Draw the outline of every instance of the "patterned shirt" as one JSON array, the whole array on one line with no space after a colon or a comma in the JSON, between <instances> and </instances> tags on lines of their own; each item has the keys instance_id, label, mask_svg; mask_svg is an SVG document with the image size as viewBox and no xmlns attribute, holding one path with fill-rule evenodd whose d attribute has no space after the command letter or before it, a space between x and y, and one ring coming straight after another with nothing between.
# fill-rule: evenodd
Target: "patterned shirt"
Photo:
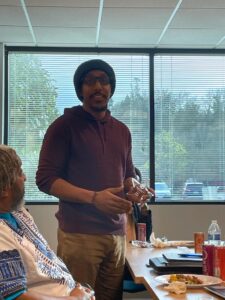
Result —
<instances>
[{"instance_id":1,"label":"patterned shirt","mask_svg":"<svg viewBox=\"0 0 225 300\"><path fill-rule=\"evenodd\" d=\"M30 214L24 209L24 208L19 211L9 214L12 219L4 218L0 215L0 289L0 295L8 299L15 299L9 295L15 295L15 298L18 297L18 293L25 290L32 291L54 296L65 296L69 294L71 290L75 287L75 283L65 265L55 254L50 248L46 241L40 233Z\"/></svg>"}]
</instances>

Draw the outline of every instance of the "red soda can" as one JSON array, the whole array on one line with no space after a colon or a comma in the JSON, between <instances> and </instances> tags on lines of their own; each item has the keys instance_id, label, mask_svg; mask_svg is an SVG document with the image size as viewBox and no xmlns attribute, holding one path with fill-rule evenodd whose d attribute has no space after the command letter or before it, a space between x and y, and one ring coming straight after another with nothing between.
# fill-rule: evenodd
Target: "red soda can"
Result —
<instances>
[{"instance_id":1,"label":"red soda can","mask_svg":"<svg viewBox=\"0 0 225 300\"><path fill-rule=\"evenodd\" d=\"M214 245L209 244L208 242L204 242L204 244L202 246L203 261L203 265L202 270L204 275L213 276L214 274Z\"/></svg>"},{"instance_id":2,"label":"red soda can","mask_svg":"<svg viewBox=\"0 0 225 300\"><path fill-rule=\"evenodd\" d=\"M214 248L214 276L221 278L223 280L225 280L225 246L223 245L215 245Z\"/></svg>"},{"instance_id":3,"label":"red soda can","mask_svg":"<svg viewBox=\"0 0 225 300\"><path fill-rule=\"evenodd\" d=\"M195 249L195 253L202 253L202 246L204 242L204 233L202 232L195 232L194 235L194 241Z\"/></svg>"},{"instance_id":4,"label":"red soda can","mask_svg":"<svg viewBox=\"0 0 225 300\"><path fill-rule=\"evenodd\" d=\"M144 223L137 223L137 239L140 241L146 241L146 224Z\"/></svg>"}]
</instances>

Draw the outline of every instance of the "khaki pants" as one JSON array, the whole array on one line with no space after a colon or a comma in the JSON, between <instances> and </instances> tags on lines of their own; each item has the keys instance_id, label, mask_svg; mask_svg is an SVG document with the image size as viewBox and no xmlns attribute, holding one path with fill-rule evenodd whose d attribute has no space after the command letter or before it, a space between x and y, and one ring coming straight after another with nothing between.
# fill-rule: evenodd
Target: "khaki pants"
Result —
<instances>
[{"instance_id":1,"label":"khaki pants","mask_svg":"<svg viewBox=\"0 0 225 300\"><path fill-rule=\"evenodd\" d=\"M71 233L66 233L59 229L58 230L58 245L57 254L64 261L75 280L81 283L87 283L91 285L95 291L96 300L122 300L122 288L125 259L125 236L111 235L94 235Z\"/></svg>"}]
</instances>

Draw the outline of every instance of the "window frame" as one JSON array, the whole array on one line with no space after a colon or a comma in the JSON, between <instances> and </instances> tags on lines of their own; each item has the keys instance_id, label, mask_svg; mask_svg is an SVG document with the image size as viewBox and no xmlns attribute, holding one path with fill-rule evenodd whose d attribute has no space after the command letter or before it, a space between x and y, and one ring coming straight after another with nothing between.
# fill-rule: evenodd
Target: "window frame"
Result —
<instances>
[{"instance_id":1,"label":"window frame","mask_svg":"<svg viewBox=\"0 0 225 300\"><path fill-rule=\"evenodd\" d=\"M109 54L118 55L124 54L131 55L140 54L149 56L149 107L150 119L149 138L150 142L149 153L150 166L149 171L149 178L151 178L151 187L154 188L155 176L155 125L154 102L154 59L156 55L203 55L225 55L225 49L178 49L166 48L162 49L154 48L97 48L75 47L68 48L64 47L40 47L20 46L22 47L14 46L4 46L4 95L2 103L3 113L3 120L0 125L3 133L3 143L8 144L8 56L9 52L46 53L66 53L87 55L94 54L100 54L105 55ZM183 201L162 201L158 202L153 198L150 204L157 205L169 205L173 204L180 205L192 205L207 204L211 205L218 204L222 205L225 203L217 200L213 201L197 201L193 202ZM40 201L27 201L26 204L33 205L51 204L55 205L59 201Z\"/></svg>"}]
</instances>

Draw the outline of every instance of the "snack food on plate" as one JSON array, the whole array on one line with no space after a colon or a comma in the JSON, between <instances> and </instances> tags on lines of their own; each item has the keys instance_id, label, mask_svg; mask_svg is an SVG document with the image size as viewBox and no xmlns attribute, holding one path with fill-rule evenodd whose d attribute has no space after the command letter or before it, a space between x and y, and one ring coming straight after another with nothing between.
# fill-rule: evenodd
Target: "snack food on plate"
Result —
<instances>
[{"instance_id":1,"label":"snack food on plate","mask_svg":"<svg viewBox=\"0 0 225 300\"><path fill-rule=\"evenodd\" d=\"M179 294L181 294L186 293L187 287L185 283L184 282L174 281L175 282L171 282L168 286L164 287L164 289L172 293Z\"/></svg>"},{"instance_id":2,"label":"snack food on plate","mask_svg":"<svg viewBox=\"0 0 225 300\"><path fill-rule=\"evenodd\" d=\"M201 284L204 282L201 280L196 276L192 275L177 274L173 274L171 275L170 276L170 277L168 281L170 282L170 283L175 281L184 282L184 283L189 285L194 284Z\"/></svg>"}]
</instances>

